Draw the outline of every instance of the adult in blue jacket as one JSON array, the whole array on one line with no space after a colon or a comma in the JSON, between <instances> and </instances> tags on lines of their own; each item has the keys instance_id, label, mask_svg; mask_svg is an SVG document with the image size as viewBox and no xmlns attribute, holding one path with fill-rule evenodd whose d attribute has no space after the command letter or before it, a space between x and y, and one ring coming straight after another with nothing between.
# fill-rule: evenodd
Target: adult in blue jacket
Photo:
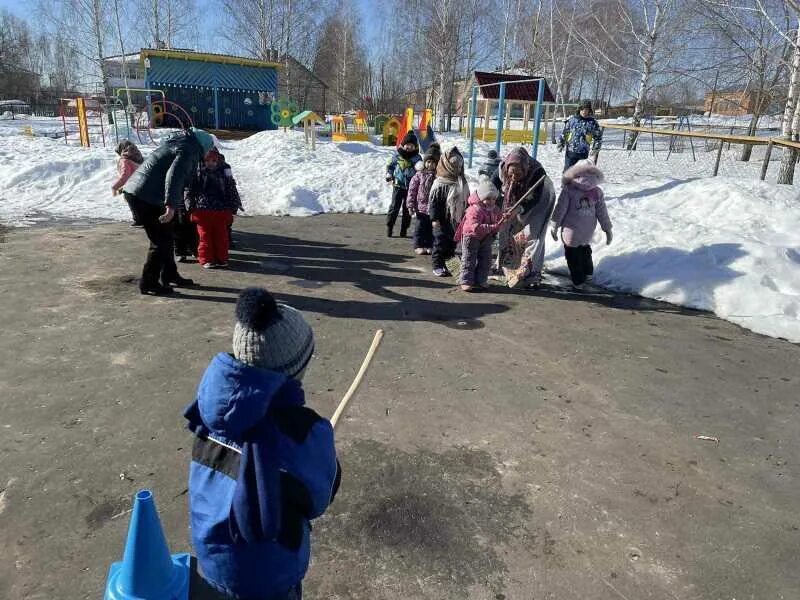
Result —
<instances>
[{"instance_id":1,"label":"adult in blue jacket","mask_svg":"<svg viewBox=\"0 0 800 600\"><path fill-rule=\"evenodd\" d=\"M150 242L140 281L141 294L161 295L173 292L169 284L188 286L193 284L192 280L179 276L174 257L173 217L183 204L185 188L193 176L200 161L214 146L213 136L200 129L192 128L187 131L178 132L168 137L150 154L122 188L125 198L135 209Z\"/></svg>"},{"instance_id":2,"label":"adult in blue jacket","mask_svg":"<svg viewBox=\"0 0 800 600\"><path fill-rule=\"evenodd\" d=\"M213 358L200 383L196 399L184 413L195 436L189 478L189 495L192 541L202 575L209 584L227 597L239 600L299 600L310 557L310 520L320 516L332 501L341 480L331 423L306 406L301 381L314 349L313 331L298 311L277 303L265 289L249 288L243 291L237 303L232 355L223 352Z\"/></svg>"},{"instance_id":3,"label":"adult in blue jacket","mask_svg":"<svg viewBox=\"0 0 800 600\"><path fill-rule=\"evenodd\" d=\"M566 149L564 172L580 160L589 158L590 152L596 154L600 150L602 143L602 129L593 116L592 100L584 99L579 106L578 112L567 120L564 128L557 142L559 151Z\"/></svg>"}]
</instances>

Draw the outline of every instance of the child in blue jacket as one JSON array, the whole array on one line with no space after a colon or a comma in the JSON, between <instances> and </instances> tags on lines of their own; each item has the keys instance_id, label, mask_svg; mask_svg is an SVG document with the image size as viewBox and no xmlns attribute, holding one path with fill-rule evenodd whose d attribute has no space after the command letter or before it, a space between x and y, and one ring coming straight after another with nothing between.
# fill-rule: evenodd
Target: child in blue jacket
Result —
<instances>
[{"instance_id":1,"label":"child in blue jacket","mask_svg":"<svg viewBox=\"0 0 800 600\"><path fill-rule=\"evenodd\" d=\"M577 114L569 118L566 122L563 130L557 141L559 152L566 148L564 172L579 161L589 158L590 151L594 154L599 152L602 142L602 129L595 119L591 100L584 99L579 106Z\"/></svg>"},{"instance_id":2,"label":"child in blue jacket","mask_svg":"<svg viewBox=\"0 0 800 600\"><path fill-rule=\"evenodd\" d=\"M233 354L221 353L213 358L200 383L196 399L184 412L195 438L189 476L189 497L192 541L202 575L209 584L226 596L240 600L299 600L310 557L310 520L320 516L333 500L341 478L331 423L306 406L301 381L314 350L313 332L298 310L278 303L264 288L249 288L242 292L236 305L236 322L233 338Z\"/></svg>"},{"instance_id":3,"label":"child in blue jacket","mask_svg":"<svg viewBox=\"0 0 800 600\"><path fill-rule=\"evenodd\" d=\"M411 221L411 216L406 204L407 195L410 182L416 172L415 166L422 159L419 153L419 144L414 133L410 130L403 138L399 147L387 164L386 181L393 184L392 200L387 217L387 236L392 237L393 229L399 213L402 211L400 237L406 237Z\"/></svg>"}]
</instances>

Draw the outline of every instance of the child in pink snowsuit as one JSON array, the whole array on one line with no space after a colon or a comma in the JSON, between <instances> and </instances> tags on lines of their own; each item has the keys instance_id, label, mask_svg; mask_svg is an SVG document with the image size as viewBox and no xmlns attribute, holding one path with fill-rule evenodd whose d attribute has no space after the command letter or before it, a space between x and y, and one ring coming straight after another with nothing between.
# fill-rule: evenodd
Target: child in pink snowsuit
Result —
<instances>
[{"instance_id":1,"label":"child in pink snowsuit","mask_svg":"<svg viewBox=\"0 0 800 600\"><path fill-rule=\"evenodd\" d=\"M115 151L119 158L117 164L118 179L112 185L112 195L116 196L127 181L143 161L143 157L137 146L132 142L128 140L124 140L118 144ZM131 202L128 202L133 220L130 226L140 227L141 223Z\"/></svg>"},{"instance_id":2,"label":"child in pink snowsuit","mask_svg":"<svg viewBox=\"0 0 800 600\"><path fill-rule=\"evenodd\" d=\"M598 222L606 235L606 241L609 245L612 240L612 226L599 184L603 182L603 173L590 160L582 160L564 172L562 179L562 189L552 216L552 236L557 241L560 228L564 245L565 255L574 287L580 290L593 275L591 241Z\"/></svg>"},{"instance_id":3,"label":"child in pink snowsuit","mask_svg":"<svg viewBox=\"0 0 800 600\"><path fill-rule=\"evenodd\" d=\"M468 198L468 207L455 235L455 241L461 243L461 270L459 282L463 291L471 292L477 288L486 288L491 269L492 255L492 246L494 235L506 220L506 216L502 215L496 203L500 193L487 177L482 176L479 186Z\"/></svg>"}]
</instances>

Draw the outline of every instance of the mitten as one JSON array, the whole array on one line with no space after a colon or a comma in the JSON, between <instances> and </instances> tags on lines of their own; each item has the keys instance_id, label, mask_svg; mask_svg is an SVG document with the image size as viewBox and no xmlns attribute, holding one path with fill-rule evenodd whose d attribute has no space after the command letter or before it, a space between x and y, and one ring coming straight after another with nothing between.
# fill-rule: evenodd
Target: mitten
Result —
<instances>
[{"instance_id":1,"label":"mitten","mask_svg":"<svg viewBox=\"0 0 800 600\"><path fill-rule=\"evenodd\" d=\"M611 231L610 230L606 232L606 241L607 245L610 245L613 239L613 236Z\"/></svg>"},{"instance_id":2,"label":"mitten","mask_svg":"<svg viewBox=\"0 0 800 600\"><path fill-rule=\"evenodd\" d=\"M558 241L558 231L557 227L553 227L551 230L551 234L553 239L556 241Z\"/></svg>"}]
</instances>

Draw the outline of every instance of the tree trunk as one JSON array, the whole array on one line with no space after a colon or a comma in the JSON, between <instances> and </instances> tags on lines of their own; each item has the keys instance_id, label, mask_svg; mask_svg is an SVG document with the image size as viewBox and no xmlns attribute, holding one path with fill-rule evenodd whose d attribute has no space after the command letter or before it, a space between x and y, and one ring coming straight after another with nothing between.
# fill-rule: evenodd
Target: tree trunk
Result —
<instances>
[{"instance_id":1,"label":"tree trunk","mask_svg":"<svg viewBox=\"0 0 800 600\"><path fill-rule=\"evenodd\" d=\"M103 32L102 21L100 11L100 0L93 0L93 31L97 47L97 58L100 71L103 90L103 94L108 88L108 79L104 60L103 41Z\"/></svg>"},{"instance_id":2,"label":"tree trunk","mask_svg":"<svg viewBox=\"0 0 800 600\"><path fill-rule=\"evenodd\" d=\"M445 131L445 101L446 71L446 63L445 56L442 56L439 65L439 71L438 75L439 85L439 93L437 99L437 112L439 119L439 131Z\"/></svg>"},{"instance_id":3,"label":"tree trunk","mask_svg":"<svg viewBox=\"0 0 800 600\"><path fill-rule=\"evenodd\" d=\"M266 26L268 42L267 43L270 55L272 54L273 46L272 32L273 28L273 22L274 0L270 0L269 5L267 16L267 28Z\"/></svg>"},{"instance_id":4,"label":"tree trunk","mask_svg":"<svg viewBox=\"0 0 800 600\"><path fill-rule=\"evenodd\" d=\"M785 107L782 128L782 137L787 140L797 139L798 105L798 93L800 93L800 26L798 28L796 41L792 56L789 87ZM793 184L795 166L798 159L798 153L795 149L785 148L782 157L777 179L778 184Z\"/></svg>"},{"instance_id":5,"label":"tree trunk","mask_svg":"<svg viewBox=\"0 0 800 600\"><path fill-rule=\"evenodd\" d=\"M172 38L174 23L173 25L172 10L172 0L167 0L166 38L165 43L167 49L172 48Z\"/></svg>"},{"instance_id":6,"label":"tree trunk","mask_svg":"<svg viewBox=\"0 0 800 600\"><path fill-rule=\"evenodd\" d=\"M153 0L153 23L154 45L156 49L160 48L160 33L159 10L159 0Z\"/></svg>"},{"instance_id":7,"label":"tree trunk","mask_svg":"<svg viewBox=\"0 0 800 600\"><path fill-rule=\"evenodd\" d=\"M259 58L262 60L270 60L267 33L267 14L264 0L258 0L259 25L258 32L258 38Z\"/></svg>"},{"instance_id":8,"label":"tree trunk","mask_svg":"<svg viewBox=\"0 0 800 600\"><path fill-rule=\"evenodd\" d=\"M762 90L759 90L756 96L756 105L749 124L747 136L755 136L757 132L758 124L761 115L762 95ZM753 146L749 144L743 144L740 160L744 162L748 162L752 155Z\"/></svg>"},{"instance_id":9,"label":"tree trunk","mask_svg":"<svg viewBox=\"0 0 800 600\"><path fill-rule=\"evenodd\" d=\"M644 103L649 84L656 47L658 40L662 8L660 4L657 3L652 28L648 33L648 43L644 50L644 58L640 80L635 103L633 119L633 127L640 127L644 109ZM638 136L631 136L627 149L630 150L634 148L635 142Z\"/></svg>"},{"instance_id":10,"label":"tree trunk","mask_svg":"<svg viewBox=\"0 0 800 600\"><path fill-rule=\"evenodd\" d=\"M290 73L289 62L289 58L291 39L291 0L288 0L286 9L287 13L286 20L286 38L284 55L287 96L288 101L293 99L293 95L291 91L291 87L292 79Z\"/></svg>"},{"instance_id":11,"label":"tree trunk","mask_svg":"<svg viewBox=\"0 0 800 600\"><path fill-rule=\"evenodd\" d=\"M505 16L504 21L504 25L502 41L501 63L500 67L500 71L504 72L506 69L507 52L508 40L508 33L510 16L510 12L508 9L507 2L503 1L503 7Z\"/></svg>"}]
</instances>

